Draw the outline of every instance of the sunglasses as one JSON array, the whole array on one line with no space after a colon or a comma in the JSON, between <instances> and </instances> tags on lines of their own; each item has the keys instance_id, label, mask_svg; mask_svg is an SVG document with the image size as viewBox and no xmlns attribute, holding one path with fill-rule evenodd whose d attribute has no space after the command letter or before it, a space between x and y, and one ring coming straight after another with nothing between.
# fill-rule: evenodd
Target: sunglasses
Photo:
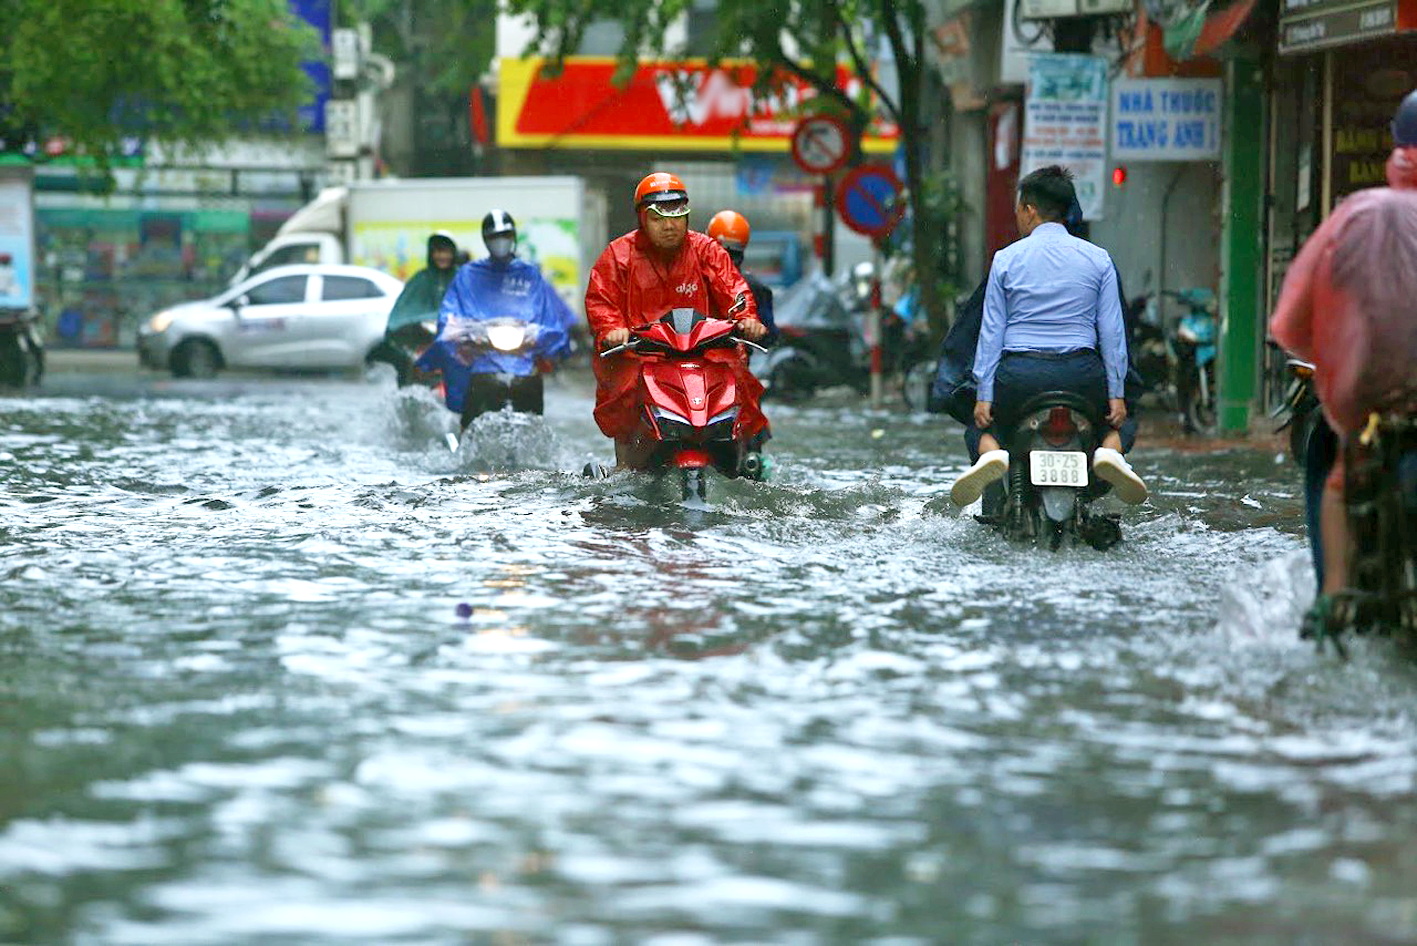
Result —
<instances>
[{"instance_id":1,"label":"sunglasses","mask_svg":"<svg viewBox=\"0 0 1417 946\"><path fill-rule=\"evenodd\" d=\"M661 217L670 218L684 217L690 213L689 201L685 198L670 201L651 203L647 206L648 210L652 211Z\"/></svg>"}]
</instances>

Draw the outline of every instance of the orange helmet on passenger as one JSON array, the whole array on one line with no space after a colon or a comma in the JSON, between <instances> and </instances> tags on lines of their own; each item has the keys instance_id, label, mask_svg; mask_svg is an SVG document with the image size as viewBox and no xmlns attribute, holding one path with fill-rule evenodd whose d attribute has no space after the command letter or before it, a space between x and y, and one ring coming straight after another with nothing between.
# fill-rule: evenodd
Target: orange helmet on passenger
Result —
<instances>
[{"instance_id":1,"label":"orange helmet on passenger","mask_svg":"<svg viewBox=\"0 0 1417 946\"><path fill-rule=\"evenodd\" d=\"M665 172L655 172L642 179L635 191L635 209L638 213L653 209L659 216L670 217L685 217L690 211L687 190L683 183L676 175Z\"/></svg>"},{"instance_id":2,"label":"orange helmet on passenger","mask_svg":"<svg viewBox=\"0 0 1417 946\"><path fill-rule=\"evenodd\" d=\"M731 210L722 210L712 218L707 229L707 234L716 240L727 249L741 251L745 249L750 240L751 228L748 219L741 214Z\"/></svg>"}]
</instances>

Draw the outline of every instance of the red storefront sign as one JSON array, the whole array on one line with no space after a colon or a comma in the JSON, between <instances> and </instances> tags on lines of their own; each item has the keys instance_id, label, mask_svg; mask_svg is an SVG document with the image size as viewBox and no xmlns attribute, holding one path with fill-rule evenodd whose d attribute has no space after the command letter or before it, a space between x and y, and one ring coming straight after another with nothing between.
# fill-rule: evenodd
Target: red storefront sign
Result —
<instances>
[{"instance_id":1,"label":"red storefront sign","mask_svg":"<svg viewBox=\"0 0 1417 946\"><path fill-rule=\"evenodd\" d=\"M501 147L633 150L787 152L801 105L818 92L796 78L784 77L777 92L765 100L756 99L751 88L758 74L754 65L729 63L710 70L702 60L640 64L626 87L614 85L615 59L594 57L568 58L563 73L553 78L540 75L541 59L501 59L496 141ZM894 150L899 130L884 119L874 121L862 143L863 151L888 153ZM861 92L861 80L844 68L838 68L838 86L854 97Z\"/></svg>"}]
</instances>

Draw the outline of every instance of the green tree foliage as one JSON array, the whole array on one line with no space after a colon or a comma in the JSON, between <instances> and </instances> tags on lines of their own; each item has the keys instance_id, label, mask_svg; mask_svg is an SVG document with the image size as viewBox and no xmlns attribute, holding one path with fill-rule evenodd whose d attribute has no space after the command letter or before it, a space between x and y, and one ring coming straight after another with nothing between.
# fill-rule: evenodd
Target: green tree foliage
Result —
<instances>
[{"instance_id":1,"label":"green tree foliage","mask_svg":"<svg viewBox=\"0 0 1417 946\"><path fill-rule=\"evenodd\" d=\"M759 86L768 87L774 82L774 66L807 82L819 91L814 107L844 115L859 134L868 123L867 103L848 96L837 86L836 69L840 62L851 68L873 94L880 107L900 128L904 140L907 196L912 213L911 246L916 272L937 272L947 237L937 199L927 208L930 189L921 152L925 21L924 0L717 0L711 59L747 58L767 67L759 70ZM578 49L587 26L601 20L617 20L626 33L619 55L623 75L629 75L637 59L647 56L675 56L684 53L665 42L671 26L682 19L699 0L507 0L510 12L532 16L539 30L533 47L558 62ZM891 49L899 82L894 90L884 87L871 66L882 44ZM922 302L936 323L943 317L942 296L949 285L932 279L921 283Z\"/></svg>"},{"instance_id":2,"label":"green tree foliage","mask_svg":"<svg viewBox=\"0 0 1417 946\"><path fill-rule=\"evenodd\" d=\"M318 35L290 11L285 0L2 0L0 10L0 130L9 148L59 135L105 170L126 138L190 145L221 141L239 133L284 123L294 129L296 107L310 96L309 84L299 62L318 55Z\"/></svg>"},{"instance_id":3,"label":"green tree foliage","mask_svg":"<svg viewBox=\"0 0 1417 946\"><path fill-rule=\"evenodd\" d=\"M351 22L366 21L372 26L374 50L397 62L401 70L420 90L464 94L480 81L494 55L497 0L347 0L341 6L342 15Z\"/></svg>"}]
</instances>

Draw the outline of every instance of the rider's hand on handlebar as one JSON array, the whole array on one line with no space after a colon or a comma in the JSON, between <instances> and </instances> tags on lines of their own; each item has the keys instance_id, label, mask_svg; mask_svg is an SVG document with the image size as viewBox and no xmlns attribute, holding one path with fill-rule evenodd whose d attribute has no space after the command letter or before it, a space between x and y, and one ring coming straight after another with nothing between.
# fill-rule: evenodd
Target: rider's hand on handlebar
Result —
<instances>
[{"instance_id":1,"label":"rider's hand on handlebar","mask_svg":"<svg viewBox=\"0 0 1417 946\"><path fill-rule=\"evenodd\" d=\"M737 333L749 341L760 341L767 333L767 329L761 321L753 318L745 318L737 321L736 326Z\"/></svg>"},{"instance_id":2,"label":"rider's hand on handlebar","mask_svg":"<svg viewBox=\"0 0 1417 946\"><path fill-rule=\"evenodd\" d=\"M1120 398L1109 398L1108 402L1109 410L1106 418L1109 424L1114 428L1120 428L1127 416L1127 410L1124 399Z\"/></svg>"},{"instance_id":3,"label":"rider's hand on handlebar","mask_svg":"<svg viewBox=\"0 0 1417 946\"><path fill-rule=\"evenodd\" d=\"M607 333L602 340L602 348L610 348L625 344L630 340L631 334L629 328L617 328Z\"/></svg>"}]
</instances>

